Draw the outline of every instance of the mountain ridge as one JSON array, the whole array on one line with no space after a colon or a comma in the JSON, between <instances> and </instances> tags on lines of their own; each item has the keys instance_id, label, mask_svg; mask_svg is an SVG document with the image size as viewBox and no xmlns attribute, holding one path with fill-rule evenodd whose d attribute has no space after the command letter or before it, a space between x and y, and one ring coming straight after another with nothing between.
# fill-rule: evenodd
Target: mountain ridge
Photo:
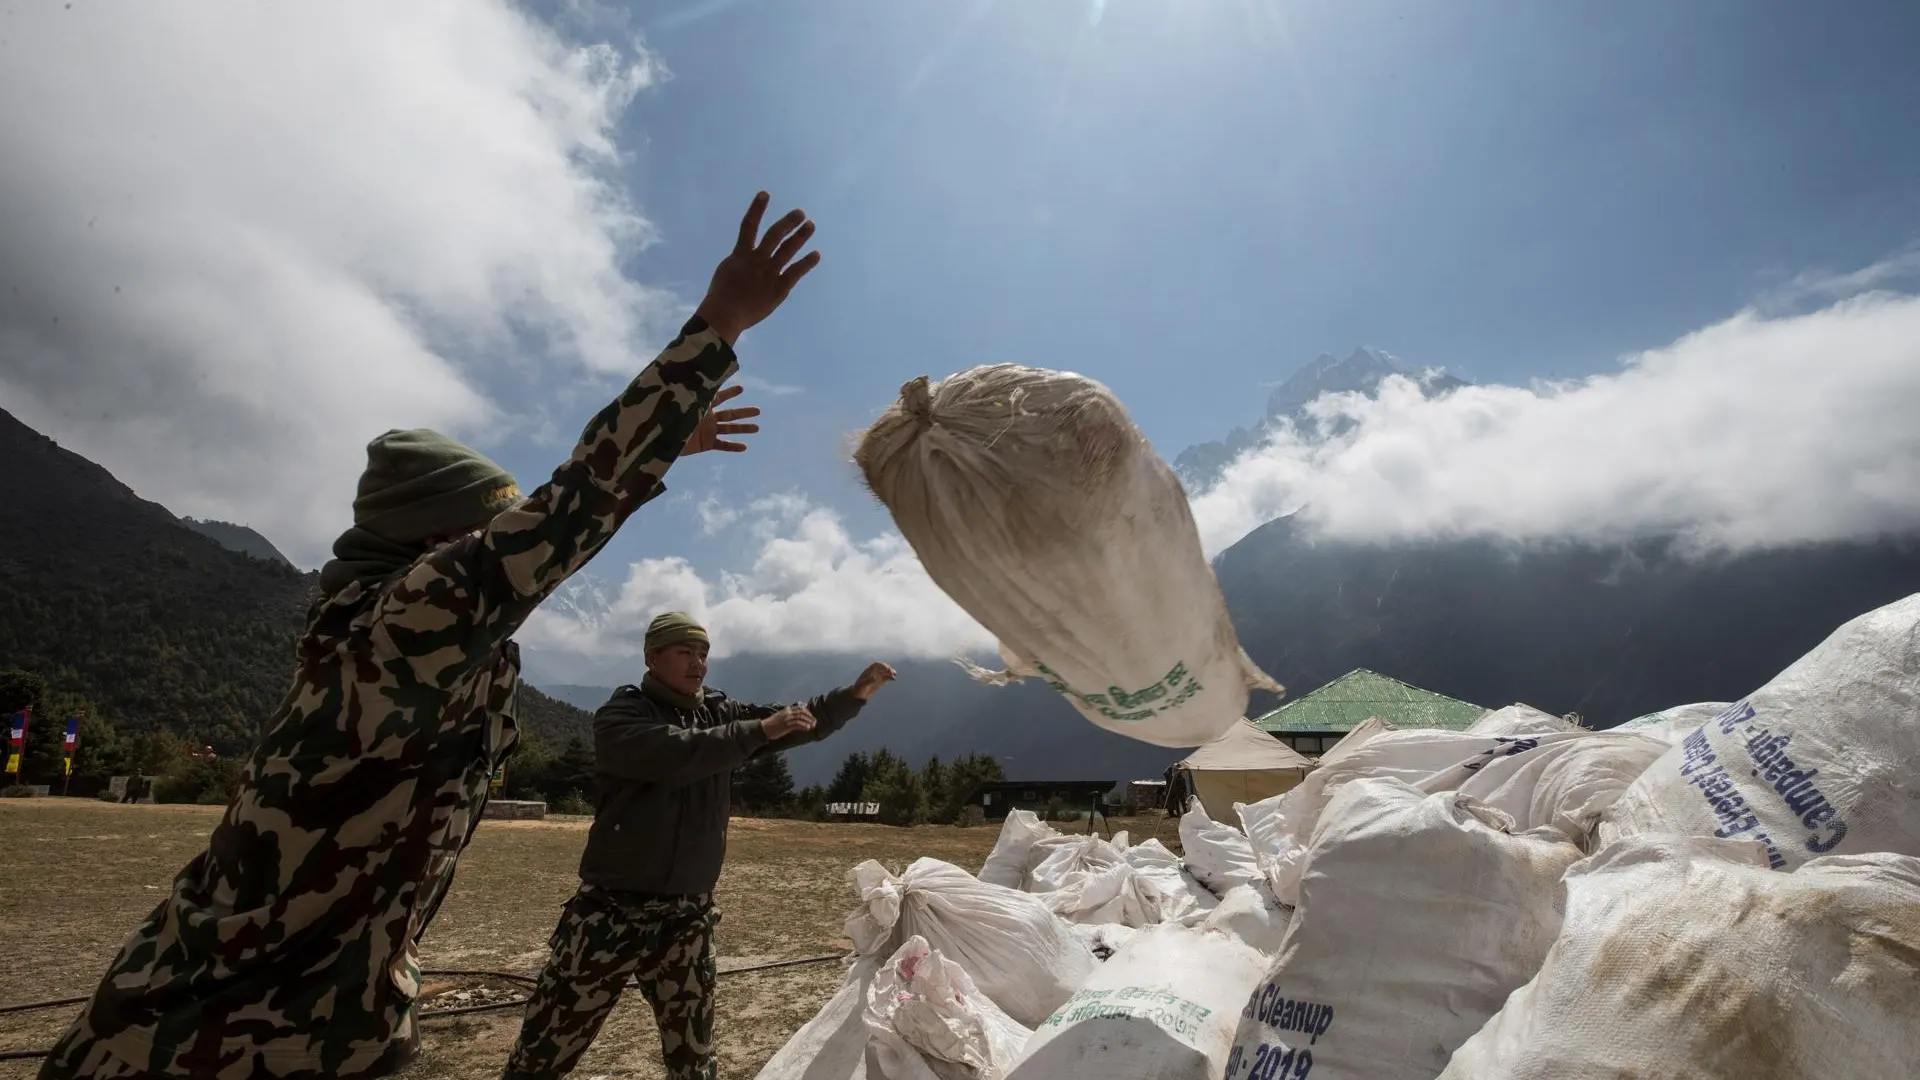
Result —
<instances>
[{"instance_id":1,"label":"mountain ridge","mask_svg":"<svg viewBox=\"0 0 1920 1080\"><path fill-rule=\"evenodd\" d=\"M1358 345L1344 360L1325 352L1294 372L1269 394L1262 419L1250 426L1236 426L1220 439L1188 446L1170 464L1190 494L1198 494L1214 484L1231 462L1284 425L1291 425L1308 438L1322 438L1340 434L1348 425L1338 421L1325 431L1309 408L1315 400L1327 393L1359 393L1373 397L1388 378L1399 376L1414 381L1431 398L1472 384L1439 370L1415 371L1387 352Z\"/></svg>"},{"instance_id":2,"label":"mountain ridge","mask_svg":"<svg viewBox=\"0 0 1920 1080\"><path fill-rule=\"evenodd\" d=\"M250 527L228 522L182 516L179 520L188 528L214 540L230 550L269 562L273 562L297 569L294 564L263 535Z\"/></svg>"}]
</instances>

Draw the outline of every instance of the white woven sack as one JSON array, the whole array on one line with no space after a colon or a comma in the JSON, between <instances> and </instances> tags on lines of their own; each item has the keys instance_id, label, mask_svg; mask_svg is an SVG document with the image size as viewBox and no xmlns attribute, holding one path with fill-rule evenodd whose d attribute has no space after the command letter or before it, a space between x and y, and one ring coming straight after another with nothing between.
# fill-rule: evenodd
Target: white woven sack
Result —
<instances>
[{"instance_id":1,"label":"white woven sack","mask_svg":"<svg viewBox=\"0 0 1920 1080\"><path fill-rule=\"evenodd\" d=\"M1182 860L1155 837L1126 847L1123 853L1126 860L1137 868L1170 868L1179 869Z\"/></svg>"},{"instance_id":2,"label":"white woven sack","mask_svg":"<svg viewBox=\"0 0 1920 1080\"><path fill-rule=\"evenodd\" d=\"M1537 971L1561 927L1561 875L1582 853L1553 830L1514 834L1507 816L1456 793L1426 795L1395 779L1360 779L1341 786L1327 810L1309 848L1301 900L1273 967L1246 1003L1224 1080L1308 1077L1317 1080L1427 1080Z\"/></svg>"},{"instance_id":3,"label":"white woven sack","mask_svg":"<svg viewBox=\"0 0 1920 1080\"><path fill-rule=\"evenodd\" d=\"M1187 872L1218 896L1224 897L1230 890L1243 885L1251 885L1270 891L1248 838L1231 825L1213 821L1198 798L1191 799L1187 812L1179 819L1179 832Z\"/></svg>"},{"instance_id":4,"label":"white woven sack","mask_svg":"<svg viewBox=\"0 0 1920 1080\"><path fill-rule=\"evenodd\" d=\"M1133 927L1147 925L1149 921L1135 882L1136 870L1126 862L1117 862L1095 869L1076 872L1071 883L1063 887L1034 894L1046 907L1071 923L1098 924L1117 923Z\"/></svg>"},{"instance_id":5,"label":"white woven sack","mask_svg":"<svg viewBox=\"0 0 1920 1080\"><path fill-rule=\"evenodd\" d=\"M1677 743L1726 710L1731 703L1713 702L1684 705L1641 716L1610 729L1611 731L1632 733L1659 739L1669 745Z\"/></svg>"},{"instance_id":6,"label":"white woven sack","mask_svg":"<svg viewBox=\"0 0 1920 1080\"><path fill-rule=\"evenodd\" d=\"M1775 869L1791 869L1818 856L1880 851L1920 856L1920 593L1851 620L1775 678L1680 741L1637 779L1606 813L1600 833L1601 842L1647 833L1758 840Z\"/></svg>"},{"instance_id":7,"label":"white woven sack","mask_svg":"<svg viewBox=\"0 0 1920 1080\"><path fill-rule=\"evenodd\" d=\"M999 640L1005 672L973 672L987 682L1041 677L1095 725L1142 741L1181 749L1206 744L1226 732L1245 714L1249 687L1281 691L1242 651L1199 537L1183 488L1106 386L1077 374L1004 364L972 368L932 385L924 375L903 385L900 398L865 432L854 457L864 476L936 584Z\"/></svg>"},{"instance_id":8,"label":"white woven sack","mask_svg":"<svg viewBox=\"0 0 1920 1080\"><path fill-rule=\"evenodd\" d=\"M846 921L846 932L860 955L890 956L907 938L918 935L973 976L977 987L1017 1021L1031 1026L1047 1016L1073 993L1100 964L1065 923L1036 896L979 881L956 865L921 857L896 879L877 861L862 862L849 873L861 903Z\"/></svg>"},{"instance_id":9,"label":"white woven sack","mask_svg":"<svg viewBox=\"0 0 1920 1080\"><path fill-rule=\"evenodd\" d=\"M1216 908L1210 911L1196 924L1198 929L1235 938L1270 959L1279 953L1294 913L1293 909L1276 904L1266 889L1246 884L1229 890Z\"/></svg>"},{"instance_id":10,"label":"white woven sack","mask_svg":"<svg viewBox=\"0 0 1920 1080\"><path fill-rule=\"evenodd\" d=\"M1097 958L1104 961L1110 957L1141 931L1135 928L1117 924L1072 924L1071 928L1078 939L1082 941Z\"/></svg>"},{"instance_id":11,"label":"white woven sack","mask_svg":"<svg viewBox=\"0 0 1920 1080\"><path fill-rule=\"evenodd\" d=\"M1758 842L1645 836L1608 847L1568 871L1565 926L1536 977L1509 997L1500 1012L1454 1053L1440 1080L1769 1080L1775 1078L1902 1080L1920 1075L1920 998L1915 989L1920 960L1920 858L1886 854L1821 857L1789 873L1771 871Z\"/></svg>"},{"instance_id":12,"label":"white woven sack","mask_svg":"<svg viewBox=\"0 0 1920 1080\"><path fill-rule=\"evenodd\" d=\"M1033 865L1032 855L1037 842L1060 835L1054 829L1042 822L1034 812L1026 810L1012 810L1007 816L995 845L982 867L978 876L980 881L1009 888L1020 889L1025 888L1028 874Z\"/></svg>"},{"instance_id":13,"label":"white woven sack","mask_svg":"<svg viewBox=\"0 0 1920 1080\"><path fill-rule=\"evenodd\" d=\"M1001 1080L1032 1032L1011 1019L977 988L965 970L930 947L924 937L909 937L873 978L862 1014L869 1038L866 1054L868 1080Z\"/></svg>"},{"instance_id":14,"label":"white woven sack","mask_svg":"<svg viewBox=\"0 0 1920 1080\"><path fill-rule=\"evenodd\" d=\"M1134 869L1133 887L1141 902L1145 925L1177 921L1195 925L1220 903L1219 897L1184 868L1183 861L1156 838L1124 848L1123 856Z\"/></svg>"},{"instance_id":15,"label":"white woven sack","mask_svg":"<svg viewBox=\"0 0 1920 1080\"><path fill-rule=\"evenodd\" d=\"M1085 879L1088 875L1117 866L1129 865L1122 851L1106 840L1096 835L1047 837L1033 846L1025 891L1044 893L1068 888Z\"/></svg>"},{"instance_id":16,"label":"white woven sack","mask_svg":"<svg viewBox=\"0 0 1920 1080\"><path fill-rule=\"evenodd\" d=\"M1467 734L1516 737L1521 736L1534 736L1584 730L1580 726L1564 718L1552 715L1523 704L1514 704L1501 709L1487 712L1465 730Z\"/></svg>"},{"instance_id":17,"label":"white woven sack","mask_svg":"<svg viewBox=\"0 0 1920 1080\"><path fill-rule=\"evenodd\" d=\"M1584 850L1593 850L1592 835L1603 814L1651 764L1667 751L1668 745L1660 739L1612 729L1604 732L1568 731L1514 739L1498 749L1431 775L1414 786L1425 792L1456 791L1511 816L1516 832L1552 826Z\"/></svg>"},{"instance_id":18,"label":"white woven sack","mask_svg":"<svg viewBox=\"0 0 1920 1080\"><path fill-rule=\"evenodd\" d=\"M882 956L858 957L849 969L840 989L812 1019L795 1032L756 1074L755 1080L866 1080L865 1053L869 1038L863 1018L868 989L883 960Z\"/></svg>"},{"instance_id":19,"label":"white woven sack","mask_svg":"<svg viewBox=\"0 0 1920 1080\"><path fill-rule=\"evenodd\" d=\"M1158 1080L1216 1080L1221 1076L1241 1007L1263 972L1265 958L1232 934L1164 925L1136 933L1089 979L1082 990L1038 1026L1009 1075L1010 1080L1119 1080L1123 1078L1154 1078Z\"/></svg>"},{"instance_id":20,"label":"white woven sack","mask_svg":"<svg viewBox=\"0 0 1920 1080\"><path fill-rule=\"evenodd\" d=\"M1435 773L1525 747L1524 741L1441 730L1418 729L1398 730L1371 719L1355 729L1322 757L1319 766L1295 787L1277 797L1249 807L1261 837L1256 861L1280 904L1300 905L1300 879L1308 846L1328 806L1343 785L1361 779L1395 778L1414 785Z\"/></svg>"}]
</instances>

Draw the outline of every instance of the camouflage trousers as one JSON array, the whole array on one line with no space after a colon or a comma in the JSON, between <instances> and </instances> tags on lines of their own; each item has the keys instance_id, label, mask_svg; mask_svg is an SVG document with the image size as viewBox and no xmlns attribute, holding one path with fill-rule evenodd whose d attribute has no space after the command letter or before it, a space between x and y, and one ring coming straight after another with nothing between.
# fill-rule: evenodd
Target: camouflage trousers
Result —
<instances>
[{"instance_id":1,"label":"camouflage trousers","mask_svg":"<svg viewBox=\"0 0 1920 1080\"><path fill-rule=\"evenodd\" d=\"M215 1071L185 1066L177 1058L170 1061L166 1072L146 1071L114 1055L92 1034L87 1015L83 1014L49 1052L36 1075L38 1080L173 1080L181 1078L215 1077ZM344 1075L337 1070L288 1072L269 1069L265 1062L226 1061L216 1074L224 1080L241 1077L277 1080L340 1080ZM359 1080L389 1076L407 1065L419 1048L417 1027L410 1039L395 1042L372 1066L353 1075Z\"/></svg>"},{"instance_id":2,"label":"camouflage trousers","mask_svg":"<svg viewBox=\"0 0 1920 1080\"><path fill-rule=\"evenodd\" d=\"M719 917L710 895L672 896L614 891L584 884L566 905L550 942L551 954L529 1001L523 1024L502 1080L551 1080L570 1072L592 1043L629 980L636 982L651 1004L660 1034L663 1060L669 1080L715 1080L716 1070L713 1040L713 993L716 977L711 935Z\"/></svg>"},{"instance_id":3,"label":"camouflage trousers","mask_svg":"<svg viewBox=\"0 0 1920 1080\"><path fill-rule=\"evenodd\" d=\"M37 1075L37 1080L150 1080L150 1076L109 1053L102 1044L90 1036L83 1023L76 1023L56 1044L43 1061Z\"/></svg>"}]
</instances>

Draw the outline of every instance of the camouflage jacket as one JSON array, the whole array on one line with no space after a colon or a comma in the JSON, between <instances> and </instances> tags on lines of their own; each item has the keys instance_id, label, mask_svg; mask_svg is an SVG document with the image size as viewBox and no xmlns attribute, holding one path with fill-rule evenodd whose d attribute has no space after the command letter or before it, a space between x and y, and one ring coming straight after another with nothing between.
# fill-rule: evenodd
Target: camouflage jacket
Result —
<instances>
[{"instance_id":1,"label":"camouflage jacket","mask_svg":"<svg viewBox=\"0 0 1920 1080\"><path fill-rule=\"evenodd\" d=\"M442 898L483 806L491 767L510 748L518 653L509 639L539 603L602 548L629 514L665 489L661 480L737 362L729 346L697 318L588 425L572 457L518 508L501 514L477 535L436 549L376 588L355 583L316 604L297 646L294 684L268 723L205 853L195 858L119 952L75 1030L133 1067L164 1076L238 1078L308 1074L342 1077L382 1073L390 1046L413 1041L419 970L413 944Z\"/></svg>"}]
</instances>

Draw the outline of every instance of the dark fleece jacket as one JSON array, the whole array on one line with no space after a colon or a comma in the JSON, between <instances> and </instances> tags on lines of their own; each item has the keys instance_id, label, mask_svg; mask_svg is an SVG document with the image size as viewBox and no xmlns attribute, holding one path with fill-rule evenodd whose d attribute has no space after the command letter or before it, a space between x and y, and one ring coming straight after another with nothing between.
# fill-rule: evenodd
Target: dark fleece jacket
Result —
<instances>
[{"instance_id":1,"label":"dark fleece jacket","mask_svg":"<svg viewBox=\"0 0 1920 1080\"><path fill-rule=\"evenodd\" d=\"M579 871L583 882L609 889L679 895L710 893L716 885L724 859L733 771L752 758L822 739L843 727L865 705L846 686L806 703L818 723L813 729L769 742L759 722L785 706L736 702L711 689L689 709L689 699L649 684L646 688L622 685L594 716L598 805Z\"/></svg>"}]
</instances>

